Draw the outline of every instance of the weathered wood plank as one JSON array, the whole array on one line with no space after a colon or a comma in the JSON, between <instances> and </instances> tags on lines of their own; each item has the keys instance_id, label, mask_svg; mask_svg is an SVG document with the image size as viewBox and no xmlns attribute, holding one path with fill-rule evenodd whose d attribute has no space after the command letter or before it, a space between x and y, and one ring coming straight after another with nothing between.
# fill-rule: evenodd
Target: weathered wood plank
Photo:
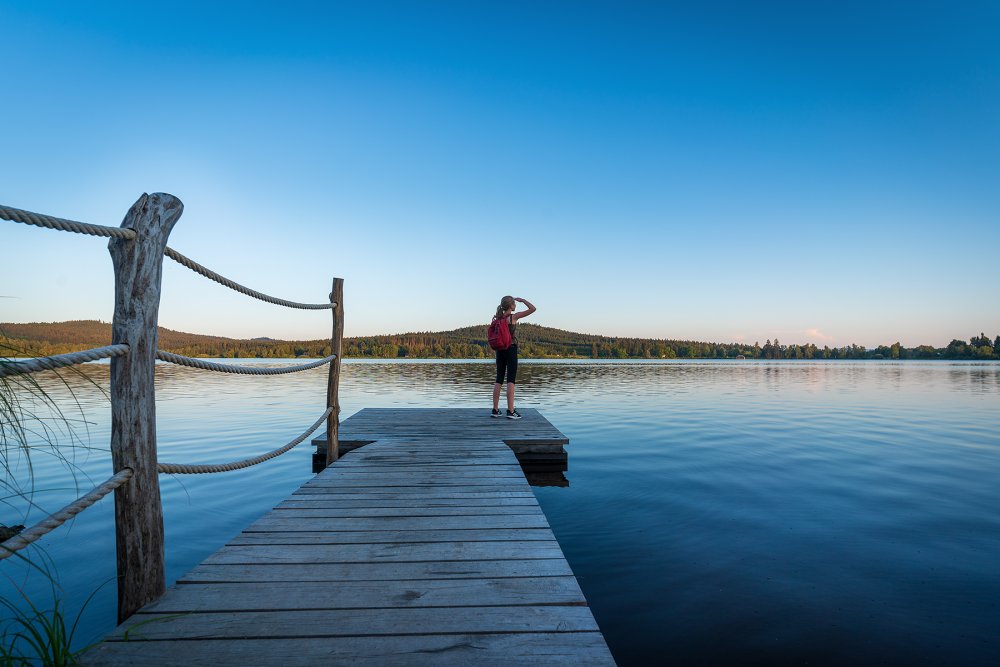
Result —
<instances>
[{"instance_id":1,"label":"weathered wood plank","mask_svg":"<svg viewBox=\"0 0 1000 667\"><path fill-rule=\"evenodd\" d=\"M309 544L295 545L285 544L276 546L263 544L228 546L224 547L206 559L205 564L250 563L327 563L350 562L428 561L487 560L506 559L557 558L562 554L557 542L525 540L514 542L476 542L344 544L336 545Z\"/></svg>"},{"instance_id":2,"label":"weathered wood plank","mask_svg":"<svg viewBox=\"0 0 1000 667\"><path fill-rule=\"evenodd\" d=\"M292 499L283 501L274 509L317 508L380 507L413 507L413 502L404 500L387 498L368 498L360 497L340 498L316 494L316 499ZM510 507L523 506L539 506L533 495L529 497L471 498L442 498L430 495L419 498L420 506L425 507L475 507L484 506L491 507L506 506Z\"/></svg>"},{"instance_id":3,"label":"weathered wood plank","mask_svg":"<svg viewBox=\"0 0 1000 667\"><path fill-rule=\"evenodd\" d=\"M409 462L402 462L396 463L380 461L378 462L364 461L353 463L346 460L336 467L336 474L341 475L361 473L378 474L383 474L387 472L404 472L414 473L435 472L451 474L459 474L465 471L474 470L481 473L494 472L522 473L520 465L516 463L498 462L484 462L480 464L466 463L459 465L433 464L420 465Z\"/></svg>"},{"instance_id":4,"label":"weathered wood plank","mask_svg":"<svg viewBox=\"0 0 1000 667\"><path fill-rule=\"evenodd\" d=\"M390 420L376 437L323 471L186 575L162 599L146 607L129 622L135 627L127 642L108 641L88 656L96 664L275 664L553 664L614 664L583 595L513 452L496 434L531 439L545 430L514 424L502 426L481 410L395 410L352 417L340 425L342 440L349 440L347 426ZM535 412L537 424L549 424ZM112 640L124 636L124 625Z\"/></svg>"},{"instance_id":5,"label":"weathered wood plank","mask_svg":"<svg viewBox=\"0 0 1000 667\"><path fill-rule=\"evenodd\" d=\"M474 466L448 469L418 470L407 464L395 465L380 465L378 470L362 469L340 473L334 476L318 476L306 482L307 486L337 486L350 483L362 483L380 485L385 485L398 481L442 481L453 480L457 482L468 480L473 481L481 479L504 480L514 485L524 481L524 473L518 461L516 470L503 470Z\"/></svg>"},{"instance_id":6,"label":"weathered wood plank","mask_svg":"<svg viewBox=\"0 0 1000 667\"><path fill-rule=\"evenodd\" d=\"M109 640L130 640L243 638L249 636L260 638L422 634L463 633L564 632L598 631L598 627L590 611L584 606L551 606L491 607L438 607L326 610L321 615L312 610L195 613L180 615L138 614L111 635Z\"/></svg>"},{"instance_id":7,"label":"weathered wood plank","mask_svg":"<svg viewBox=\"0 0 1000 667\"><path fill-rule=\"evenodd\" d=\"M532 666L537 665L570 664L576 667L615 664L600 632L573 633L513 633L311 638L183 641L114 642L100 645L85 655L86 663L114 667L133 667L138 664L149 664L152 655L159 667L173 667L271 664L285 667L314 666L320 664L345 664L376 667L402 665L417 665L494 667L516 665Z\"/></svg>"},{"instance_id":8,"label":"weathered wood plank","mask_svg":"<svg viewBox=\"0 0 1000 667\"><path fill-rule=\"evenodd\" d=\"M572 572L564 558L560 557L548 559L398 562L360 563L323 563L322 567L300 563L278 564L274 563L202 564L183 576L178 582L186 584L224 582L339 581L377 581L419 579L481 579L519 577L571 576Z\"/></svg>"},{"instance_id":9,"label":"weathered wood plank","mask_svg":"<svg viewBox=\"0 0 1000 667\"><path fill-rule=\"evenodd\" d=\"M520 606L586 604L575 578L569 576L536 578L403 580L398 581L279 582L204 584L179 586L171 589L160 599L144 608L144 613L184 613L194 611L226 611L275 610L275 600L288 600L286 609L351 609L417 607L446 607L514 605Z\"/></svg>"},{"instance_id":10,"label":"weathered wood plank","mask_svg":"<svg viewBox=\"0 0 1000 667\"><path fill-rule=\"evenodd\" d=\"M272 530L318 531L325 530L408 530L510 528L549 528L548 522L542 513L533 514L478 516L379 517L340 517L334 522L330 519L319 518L277 519L269 516L254 523L248 530L256 532Z\"/></svg>"},{"instance_id":11,"label":"weathered wood plank","mask_svg":"<svg viewBox=\"0 0 1000 667\"><path fill-rule=\"evenodd\" d=\"M552 530L543 528L527 529L498 529L375 531L320 531L316 532L296 531L243 532L228 542L229 546L261 544L349 544L455 542L536 541L556 541Z\"/></svg>"},{"instance_id":12,"label":"weathered wood plank","mask_svg":"<svg viewBox=\"0 0 1000 667\"><path fill-rule=\"evenodd\" d=\"M489 463L478 466L435 466L417 467L409 463L399 463L377 462L373 465L358 466L338 468L338 474L334 477L322 477L312 481L317 481L357 476L390 475L402 476L403 475L418 476L438 475L436 476L458 478L464 475L483 476L502 476L506 478L516 478L517 473L523 475L523 471L519 460L515 459L515 464L505 464Z\"/></svg>"},{"instance_id":13,"label":"weathered wood plank","mask_svg":"<svg viewBox=\"0 0 1000 667\"><path fill-rule=\"evenodd\" d=\"M403 517L483 516L496 515L506 516L517 515L537 515L538 509L533 506L444 506L426 507L421 501L415 501L410 507L371 507L295 508L286 508L276 509L263 517L260 521L313 518Z\"/></svg>"},{"instance_id":14,"label":"weathered wood plank","mask_svg":"<svg viewBox=\"0 0 1000 667\"><path fill-rule=\"evenodd\" d=\"M480 479L482 480L436 480L424 482L417 480L403 480L372 484L364 482L339 481L331 483L308 483L300 488L304 490L311 489L333 489L352 490L358 494L367 490L424 489L439 490L445 488L463 488L471 490L507 490L511 489L530 488L526 483L513 485L500 480Z\"/></svg>"},{"instance_id":15,"label":"weathered wood plank","mask_svg":"<svg viewBox=\"0 0 1000 667\"><path fill-rule=\"evenodd\" d=\"M356 489L339 489L335 487L326 488L299 489L292 494L292 498L297 499L321 497L386 498L393 498L397 499L429 497L440 498L516 498L535 497L531 490L516 491L494 490L484 491L478 488L474 489L467 489L452 487L446 489L433 487L405 490L386 490L372 489L365 492L360 492Z\"/></svg>"}]
</instances>

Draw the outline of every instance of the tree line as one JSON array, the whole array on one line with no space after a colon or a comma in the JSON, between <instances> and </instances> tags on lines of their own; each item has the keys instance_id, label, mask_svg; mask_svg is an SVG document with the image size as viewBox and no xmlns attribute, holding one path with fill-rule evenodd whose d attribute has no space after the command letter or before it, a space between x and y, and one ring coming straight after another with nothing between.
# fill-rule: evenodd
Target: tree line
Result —
<instances>
[{"instance_id":1,"label":"tree line","mask_svg":"<svg viewBox=\"0 0 1000 667\"><path fill-rule=\"evenodd\" d=\"M614 337L578 333L521 322L518 327L519 353L524 358L610 359L955 359L983 360L1000 359L1000 334L992 340L983 333L965 340L955 339L944 348L925 345L908 348L897 342L872 348L854 344L838 347L791 343L785 344L776 339L760 343L720 343L682 340ZM342 351L344 358L491 358L493 354L486 341L486 328L484 324L442 332L424 332L344 338ZM277 358L322 357L330 354L330 340L285 341L269 339L235 339L186 333L159 328L160 348L184 356L223 358ZM111 323L90 320L54 323L0 324L0 332L6 348L22 356L46 356L106 345L111 343Z\"/></svg>"}]
</instances>

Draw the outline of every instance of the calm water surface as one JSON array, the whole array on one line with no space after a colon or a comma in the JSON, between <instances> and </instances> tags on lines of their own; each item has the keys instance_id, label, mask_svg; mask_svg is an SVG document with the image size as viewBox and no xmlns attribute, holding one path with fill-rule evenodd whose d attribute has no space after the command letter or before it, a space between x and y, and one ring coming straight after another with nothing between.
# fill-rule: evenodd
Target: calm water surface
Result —
<instances>
[{"instance_id":1,"label":"calm water surface","mask_svg":"<svg viewBox=\"0 0 1000 667\"><path fill-rule=\"evenodd\" d=\"M537 408L570 438L569 487L534 489L620 664L854 664L998 665L1000 656L1000 364L840 362L524 362L519 373L519 405ZM276 377L229 376L164 365L157 368L160 460L175 462L220 462L267 451L294 438L324 410L325 369ZM161 476L165 515L167 574L170 581L187 571L310 477L310 447L304 445L284 456L249 470L210 476ZM341 387L344 416L366 407L483 407L486 420L493 372L488 362L345 362ZM40 542L56 568L71 613L102 583L81 621L79 645L100 636L115 626L113 509L110 497ZM88 452L57 433L84 489L109 476L109 405L97 388L67 375L78 404L51 374L40 378L71 419L87 418L75 431L95 450ZM78 495L65 465L41 445L33 457L35 504L50 512ZM50 596L45 579L10 559L1 563L0 592L10 598L21 585L41 604ZM0 523L37 521L39 510L24 518L25 502L13 497L0 507ZM108 387L108 365L82 367L98 386ZM12 454L16 476L26 488L27 462Z\"/></svg>"}]
</instances>

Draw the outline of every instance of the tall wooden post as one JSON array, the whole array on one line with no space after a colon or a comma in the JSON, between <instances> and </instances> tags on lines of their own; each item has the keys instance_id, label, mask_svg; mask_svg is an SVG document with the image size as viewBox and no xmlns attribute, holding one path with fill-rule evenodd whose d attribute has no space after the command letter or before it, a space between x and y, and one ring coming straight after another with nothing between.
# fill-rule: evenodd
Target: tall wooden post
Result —
<instances>
[{"instance_id":1,"label":"tall wooden post","mask_svg":"<svg viewBox=\"0 0 1000 667\"><path fill-rule=\"evenodd\" d=\"M115 273L115 304L111 343L129 345L129 354L111 359L111 395L112 417L111 449L114 472L129 468L133 470L132 478L115 490L115 501L118 601L118 622L122 622L143 606L161 596L165 591L163 522L157 465L154 373L163 255L169 234L184 209L181 201L168 193L142 194L129 211L121 226L136 231L135 239L113 239L108 243Z\"/></svg>"},{"instance_id":2,"label":"tall wooden post","mask_svg":"<svg viewBox=\"0 0 1000 667\"><path fill-rule=\"evenodd\" d=\"M344 280L340 278L334 278L330 298L331 303L336 304L332 311L333 325L331 343L331 353L336 355L329 368L327 402L327 406L333 408L327 420L327 444L326 465L330 465L339 458L339 384L341 364L344 313L343 302L343 286Z\"/></svg>"}]
</instances>

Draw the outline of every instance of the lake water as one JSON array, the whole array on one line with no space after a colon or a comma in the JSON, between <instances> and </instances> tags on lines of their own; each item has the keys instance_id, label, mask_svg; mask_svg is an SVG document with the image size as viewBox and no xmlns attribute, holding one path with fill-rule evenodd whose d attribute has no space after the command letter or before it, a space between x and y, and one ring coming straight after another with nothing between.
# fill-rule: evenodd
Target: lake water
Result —
<instances>
[{"instance_id":1,"label":"lake water","mask_svg":"<svg viewBox=\"0 0 1000 667\"><path fill-rule=\"evenodd\" d=\"M1000 363L901 362L523 362L519 373L519 405L537 408L571 439L567 487L534 489L619 664L1000 665ZM157 369L159 458L171 462L219 462L254 455L289 441L322 414L326 369L275 377L221 375L161 364ZM187 571L309 478L311 448L305 443L288 454L245 471L206 476L162 476L168 581ZM341 383L343 417L366 407L482 407L487 420L493 369L489 362L346 362ZM71 614L115 573L113 503L109 497L39 542L54 564ZM79 404L48 374L36 376L60 399L67 418L87 417L91 452L69 446L83 491L109 476L109 404L92 385L65 373ZM34 454L35 502L49 512L78 496L65 466L43 448ZM80 623L78 645L100 636L115 626L114 582L99 589ZM50 599L44 579L12 559L0 563L0 593L10 598L19 584L42 605ZM15 498L0 508L0 523L25 523L23 501ZM99 386L108 387L107 364L81 367ZM14 465L23 479L24 459Z\"/></svg>"}]
</instances>

